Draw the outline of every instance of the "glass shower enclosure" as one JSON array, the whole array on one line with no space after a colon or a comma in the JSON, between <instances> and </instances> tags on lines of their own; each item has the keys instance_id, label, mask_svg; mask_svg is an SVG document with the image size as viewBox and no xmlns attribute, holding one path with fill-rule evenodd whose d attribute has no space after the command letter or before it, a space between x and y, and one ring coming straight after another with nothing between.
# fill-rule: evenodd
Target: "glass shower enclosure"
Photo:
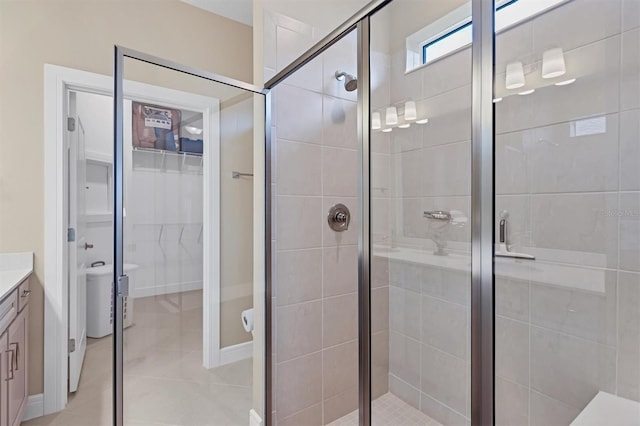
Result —
<instances>
[{"instance_id":1,"label":"glass shower enclosure","mask_svg":"<svg viewBox=\"0 0 640 426\"><path fill-rule=\"evenodd\" d=\"M273 304L273 424L381 424L437 424L566 425L592 421L617 424L611 416L598 421L594 406L620 413L623 422L637 423L640 356L637 260L640 246L637 197L638 131L633 115L640 98L638 50L640 9L638 1L545 0L428 2L398 0L372 3L292 64L279 62L315 29L274 15L264 21L277 36L264 50L279 52L265 69L277 75L265 84L276 93L274 132L276 172L272 182L275 208ZM348 206L358 233L356 261L355 241L331 230L326 222L335 201ZM344 71L358 77L357 95L333 76ZM294 211L303 216L292 227L288 219ZM359 182L356 198L352 199L354 178ZM359 163L349 153L355 146Z\"/></svg>"},{"instance_id":2,"label":"glass shower enclosure","mask_svg":"<svg viewBox=\"0 0 640 426\"><path fill-rule=\"evenodd\" d=\"M260 243L254 252L255 240L267 241L264 212L267 207L264 180L267 175L264 158L268 153L264 131L269 97L266 90L118 46L115 50L114 255L114 337L113 424L244 424L264 410L264 347L265 253Z\"/></svg>"},{"instance_id":3,"label":"glass shower enclosure","mask_svg":"<svg viewBox=\"0 0 640 426\"><path fill-rule=\"evenodd\" d=\"M136 61L131 74L217 98L226 106L249 100L254 106L255 139L254 176L262 182L254 186L253 225L255 229L253 305L255 315L252 407L264 425L438 424L447 425L547 425L593 424L604 411L609 424L640 423L640 197L638 112L640 105L640 5L637 0L459 0L455 1L375 0L308 50L317 28L277 13L265 15L265 28L276 36L265 40L265 71L272 76L261 89L119 47L116 54L116 100L122 99L123 62ZM115 163L116 317L120 319L128 282L123 271L127 223L122 210L126 185ZM127 368L122 323L115 321L115 423L121 425L126 417ZM176 86L165 72L180 73L186 80L199 79L200 84ZM122 111L116 101L116 136L122 133ZM204 409L201 414L214 424L227 421ZM123 158L121 139L115 158Z\"/></svg>"}]
</instances>

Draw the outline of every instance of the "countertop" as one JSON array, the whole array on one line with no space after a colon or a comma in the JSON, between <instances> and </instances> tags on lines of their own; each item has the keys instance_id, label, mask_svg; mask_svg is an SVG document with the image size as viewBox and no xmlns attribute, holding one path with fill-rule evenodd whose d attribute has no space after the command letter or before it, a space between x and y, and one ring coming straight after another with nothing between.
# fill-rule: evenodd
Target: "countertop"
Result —
<instances>
[{"instance_id":1,"label":"countertop","mask_svg":"<svg viewBox=\"0 0 640 426\"><path fill-rule=\"evenodd\" d=\"M33 272L33 252L27 252L25 253L14 253L0 254L0 301L8 295L23 281Z\"/></svg>"}]
</instances>

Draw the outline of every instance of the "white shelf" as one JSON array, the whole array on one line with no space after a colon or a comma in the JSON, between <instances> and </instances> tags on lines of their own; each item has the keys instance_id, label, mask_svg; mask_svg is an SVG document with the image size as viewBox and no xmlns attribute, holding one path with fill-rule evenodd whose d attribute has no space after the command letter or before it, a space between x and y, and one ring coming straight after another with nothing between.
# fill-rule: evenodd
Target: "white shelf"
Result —
<instances>
[{"instance_id":1,"label":"white shelf","mask_svg":"<svg viewBox=\"0 0 640 426\"><path fill-rule=\"evenodd\" d=\"M203 166L202 154L169 151L144 148L132 147L133 165L133 169L137 170L155 172L164 172L202 174Z\"/></svg>"},{"instance_id":2,"label":"white shelf","mask_svg":"<svg viewBox=\"0 0 640 426\"><path fill-rule=\"evenodd\" d=\"M89 223L98 223L111 222L113 218L113 216L112 212L107 211L101 212L87 212L86 215L86 221Z\"/></svg>"},{"instance_id":3,"label":"white shelf","mask_svg":"<svg viewBox=\"0 0 640 426\"><path fill-rule=\"evenodd\" d=\"M111 155L103 153L92 151L86 151L86 158L87 162L91 162L102 165L112 165L113 161Z\"/></svg>"}]
</instances>

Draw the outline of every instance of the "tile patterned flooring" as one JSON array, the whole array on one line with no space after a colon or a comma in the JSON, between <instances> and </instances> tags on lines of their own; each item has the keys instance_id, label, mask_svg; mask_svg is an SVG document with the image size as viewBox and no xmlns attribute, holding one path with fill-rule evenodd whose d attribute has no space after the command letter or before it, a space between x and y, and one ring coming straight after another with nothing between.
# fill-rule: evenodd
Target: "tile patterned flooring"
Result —
<instances>
[{"instance_id":1,"label":"tile patterned flooring","mask_svg":"<svg viewBox=\"0 0 640 426\"><path fill-rule=\"evenodd\" d=\"M439 423L420 411L406 403L391 393L387 393L372 402L372 426L441 426ZM358 412L354 411L349 414L330 423L329 426L358 426Z\"/></svg>"},{"instance_id":2,"label":"tile patterned flooring","mask_svg":"<svg viewBox=\"0 0 640 426\"><path fill-rule=\"evenodd\" d=\"M252 359L245 360L206 371L201 365L202 347L202 291L181 293L136 299L134 309L134 325L125 330L125 424L130 425L212 425L244 426L248 425L252 399ZM78 392L70 396L66 409L59 413L34 419L22 424L26 426L95 426L112 424L111 379L112 371L111 362L112 344L111 335L101 339L89 339Z\"/></svg>"}]
</instances>

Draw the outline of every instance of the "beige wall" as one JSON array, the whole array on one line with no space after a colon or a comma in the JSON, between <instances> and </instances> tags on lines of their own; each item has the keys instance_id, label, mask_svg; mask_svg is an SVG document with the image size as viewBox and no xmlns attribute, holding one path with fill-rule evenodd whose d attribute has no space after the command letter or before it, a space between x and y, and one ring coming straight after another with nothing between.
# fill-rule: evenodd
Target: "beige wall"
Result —
<instances>
[{"instance_id":1,"label":"beige wall","mask_svg":"<svg viewBox=\"0 0 640 426\"><path fill-rule=\"evenodd\" d=\"M252 80L252 28L192 7L175 0L100 0L57 0L27 1L1 0L0 5L0 127L2 134L0 143L0 252L35 251L35 273L32 283L33 295L30 318L31 334L30 377L29 394L43 392L43 311L44 231L43 120L43 65L47 63L110 75L113 67L113 45L117 44L246 81Z\"/></svg>"}]
</instances>

